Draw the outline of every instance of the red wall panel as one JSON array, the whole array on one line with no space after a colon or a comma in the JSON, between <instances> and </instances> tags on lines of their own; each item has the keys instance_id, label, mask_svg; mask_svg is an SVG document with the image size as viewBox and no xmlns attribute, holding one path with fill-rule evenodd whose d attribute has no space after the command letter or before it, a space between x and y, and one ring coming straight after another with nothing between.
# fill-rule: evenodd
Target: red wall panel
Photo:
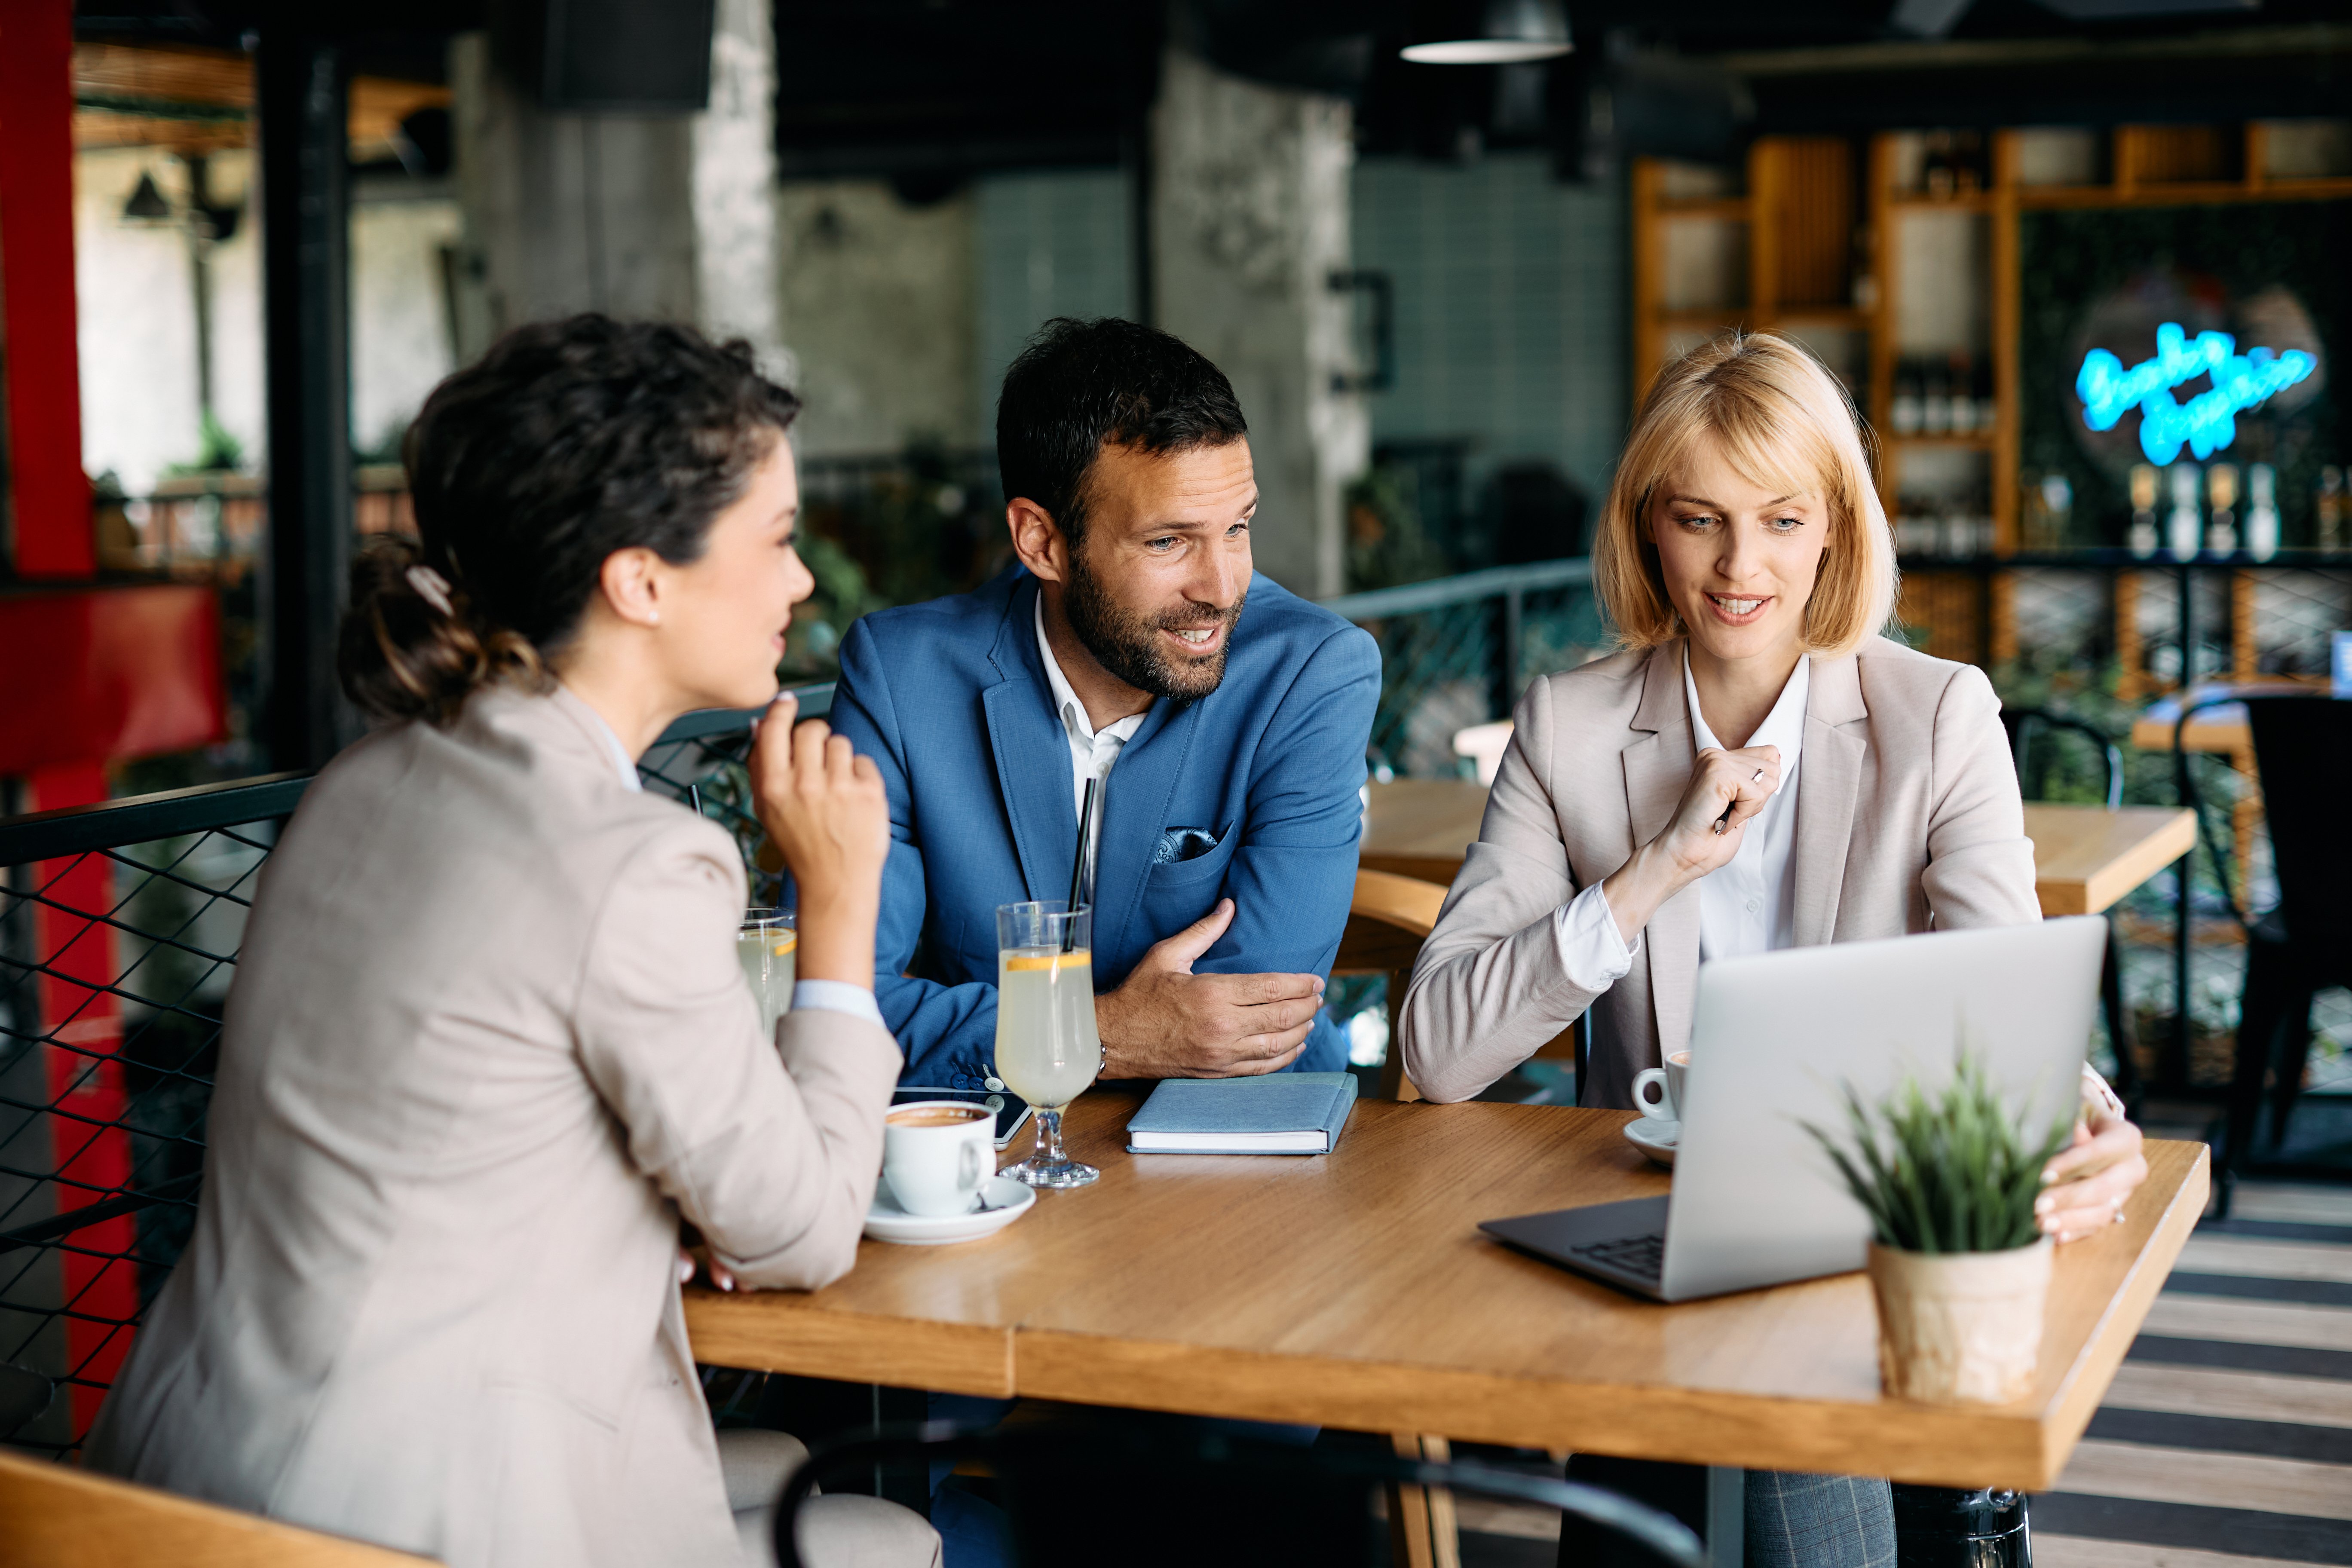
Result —
<instances>
[{"instance_id":1,"label":"red wall panel","mask_svg":"<svg viewBox=\"0 0 2352 1568\"><path fill-rule=\"evenodd\" d=\"M89 488L82 467L72 205L72 7L70 0L0 0L0 255L5 255L5 366L17 573L28 578L89 578L96 567Z\"/></svg>"},{"instance_id":2,"label":"red wall panel","mask_svg":"<svg viewBox=\"0 0 2352 1568\"><path fill-rule=\"evenodd\" d=\"M0 596L0 775L26 774L47 767L103 762L184 750L226 739L217 599L207 586L160 584L65 592L39 591Z\"/></svg>"}]
</instances>

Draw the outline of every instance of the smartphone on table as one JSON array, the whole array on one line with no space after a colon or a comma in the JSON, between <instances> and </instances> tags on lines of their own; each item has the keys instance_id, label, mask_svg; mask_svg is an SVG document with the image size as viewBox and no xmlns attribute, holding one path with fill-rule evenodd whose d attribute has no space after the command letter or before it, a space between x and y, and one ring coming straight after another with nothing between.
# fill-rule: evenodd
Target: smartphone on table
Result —
<instances>
[{"instance_id":1,"label":"smartphone on table","mask_svg":"<svg viewBox=\"0 0 2352 1568\"><path fill-rule=\"evenodd\" d=\"M1031 1106L1007 1092L902 1085L893 1092L893 1105L929 1100L957 1100L985 1106L995 1114L994 1146L1001 1151L1006 1149L1014 1136L1032 1115Z\"/></svg>"}]
</instances>

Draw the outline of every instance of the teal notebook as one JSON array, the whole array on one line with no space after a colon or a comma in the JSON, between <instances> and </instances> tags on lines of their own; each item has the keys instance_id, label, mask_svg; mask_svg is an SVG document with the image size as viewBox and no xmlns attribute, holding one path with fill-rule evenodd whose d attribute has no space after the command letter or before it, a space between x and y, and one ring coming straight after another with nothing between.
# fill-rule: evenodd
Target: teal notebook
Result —
<instances>
[{"instance_id":1,"label":"teal notebook","mask_svg":"<svg viewBox=\"0 0 2352 1568\"><path fill-rule=\"evenodd\" d=\"M1169 1079L1161 1081L1129 1123L1129 1152L1255 1154L1328 1153L1344 1127L1358 1089L1354 1074L1343 1072L1292 1073L1221 1079Z\"/></svg>"}]
</instances>

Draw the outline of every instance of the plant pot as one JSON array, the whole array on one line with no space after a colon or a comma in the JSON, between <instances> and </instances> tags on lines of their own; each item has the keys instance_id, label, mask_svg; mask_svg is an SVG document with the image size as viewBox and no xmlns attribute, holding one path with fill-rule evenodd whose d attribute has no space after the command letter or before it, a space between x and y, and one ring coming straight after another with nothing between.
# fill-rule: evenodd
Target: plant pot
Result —
<instances>
[{"instance_id":1,"label":"plant pot","mask_svg":"<svg viewBox=\"0 0 2352 1568\"><path fill-rule=\"evenodd\" d=\"M1887 1394L1934 1404L2005 1404L2027 1395L2033 1384L2054 1245L2046 1236L2030 1247L1995 1253L1923 1254L1870 1246L1867 1268L1878 1307L1881 1379Z\"/></svg>"}]
</instances>

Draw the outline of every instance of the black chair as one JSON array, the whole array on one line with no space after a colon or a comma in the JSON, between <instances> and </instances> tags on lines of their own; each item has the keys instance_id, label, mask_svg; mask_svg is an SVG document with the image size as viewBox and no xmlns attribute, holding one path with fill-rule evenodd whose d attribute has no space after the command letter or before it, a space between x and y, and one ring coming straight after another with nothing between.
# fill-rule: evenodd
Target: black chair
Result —
<instances>
[{"instance_id":1,"label":"black chair","mask_svg":"<svg viewBox=\"0 0 2352 1568\"><path fill-rule=\"evenodd\" d=\"M1327 1447L1305 1448L1181 1428L970 1434L940 1423L821 1448L786 1484L776 1509L773 1542L781 1568L800 1568L793 1527L799 1508L825 1479L871 1474L877 1467L982 1461L995 1479L1022 1568L1088 1568L1110 1561L1133 1568L1358 1568L1381 1561L1384 1528L1374 1516L1372 1496L1382 1486L1415 1485L1556 1509L1606 1532L1629 1563L1704 1568L1709 1557L1696 1537L1676 1520L1604 1489L1471 1463L1435 1463Z\"/></svg>"},{"instance_id":2,"label":"black chair","mask_svg":"<svg viewBox=\"0 0 2352 1568\"><path fill-rule=\"evenodd\" d=\"M2225 1215L2237 1171L2254 1148L2266 1083L2270 1090L2272 1141L2283 1140L2305 1076L2311 1039L2310 1011L2318 991L2352 984L2352 905L2345 895L2352 881L2352 841L2347 841L2340 809L2352 778L2352 702L2315 694L2253 697L2245 700L2280 896L2277 905L2259 915L2239 912L2247 929L2247 953L2226 1139L2220 1163L2221 1212Z\"/></svg>"},{"instance_id":3,"label":"black chair","mask_svg":"<svg viewBox=\"0 0 2352 1568\"><path fill-rule=\"evenodd\" d=\"M2125 776L2121 747L2103 731L2084 719L2046 710L2004 708L2001 714L2024 799L2037 799L2048 786L2053 759L2046 745L2037 753L2032 743L2038 731L2079 734L2090 743L2103 768L2102 791L2106 807L2113 811L2121 805ZM2138 1118L2144 1089L2137 1066L2135 1031L2122 995L2120 955L2111 910L2101 980L2102 1002L2116 1066L2116 1088L2131 1116Z\"/></svg>"}]
</instances>

